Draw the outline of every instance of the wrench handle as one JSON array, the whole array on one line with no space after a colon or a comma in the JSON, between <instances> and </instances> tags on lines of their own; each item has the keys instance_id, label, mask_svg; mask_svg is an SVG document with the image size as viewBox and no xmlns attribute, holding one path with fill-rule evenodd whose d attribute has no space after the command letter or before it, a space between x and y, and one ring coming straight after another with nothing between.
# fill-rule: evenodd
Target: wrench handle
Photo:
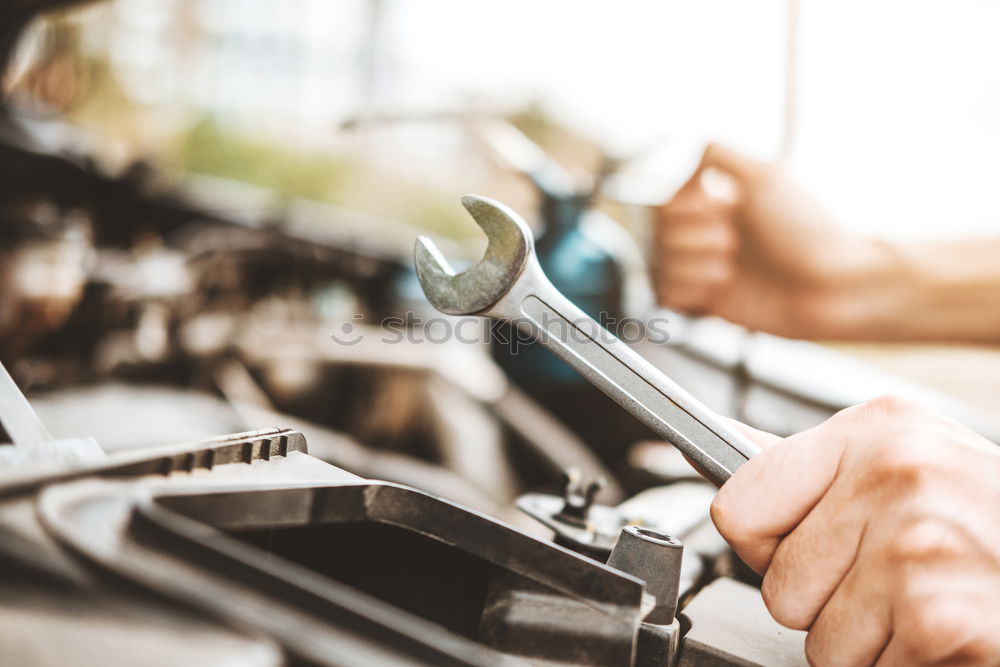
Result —
<instances>
[{"instance_id":1,"label":"wrench handle","mask_svg":"<svg viewBox=\"0 0 1000 667\"><path fill-rule=\"evenodd\" d=\"M498 313L561 358L597 387L684 454L714 483L721 486L739 467L760 450L756 445L577 307L550 284L539 267L529 265L525 270L538 272L531 282L538 286L543 285L547 288L509 295L507 309L516 304L513 312Z\"/></svg>"}]
</instances>

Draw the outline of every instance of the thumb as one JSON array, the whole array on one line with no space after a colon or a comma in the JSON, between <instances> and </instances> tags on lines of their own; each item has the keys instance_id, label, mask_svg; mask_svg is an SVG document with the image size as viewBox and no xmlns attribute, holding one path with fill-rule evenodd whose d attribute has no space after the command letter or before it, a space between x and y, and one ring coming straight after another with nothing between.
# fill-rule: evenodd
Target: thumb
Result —
<instances>
[{"instance_id":1,"label":"thumb","mask_svg":"<svg viewBox=\"0 0 1000 667\"><path fill-rule=\"evenodd\" d=\"M843 425L831 420L809 430L784 439L773 436L770 444L758 439L760 432L742 431L765 449L747 462L721 487L712 506L712 518L720 532L746 563L760 573L766 569L780 541L798 525L826 493L839 471L845 440Z\"/></svg>"},{"instance_id":2,"label":"thumb","mask_svg":"<svg viewBox=\"0 0 1000 667\"><path fill-rule=\"evenodd\" d=\"M688 197L702 197L707 194L711 195L712 188L707 189L704 180L705 172L714 169L720 171L734 180L736 184L747 183L759 173L763 164L736 151L718 144L710 143L706 148L698 165L686 182L676 191L672 201L684 200ZM715 193L723 199L729 199L721 193ZM717 184L719 179L714 179Z\"/></svg>"},{"instance_id":3,"label":"thumb","mask_svg":"<svg viewBox=\"0 0 1000 667\"><path fill-rule=\"evenodd\" d=\"M703 193L701 182L702 175L705 168L703 155L702 159L685 183L676 191L673 197L674 200L688 196L701 196Z\"/></svg>"},{"instance_id":4,"label":"thumb","mask_svg":"<svg viewBox=\"0 0 1000 667\"><path fill-rule=\"evenodd\" d=\"M782 437L754 428L735 419L723 416L722 418L732 427L741 433L763 449L766 449L783 441Z\"/></svg>"},{"instance_id":5,"label":"thumb","mask_svg":"<svg viewBox=\"0 0 1000 667\"><path fill-rule=\"evenodd\" d=\"M734 419L720 415L721 419L748 438L763 449L767 449L784 441L784 438L754 428ZM707 477L705 470L685 454L684 457L693 468L700 474Z\"/></svg>"},{"instance_id":6,"label":"thumb","mask_svg":"<svg viewBox=\"0 0 1000 667\"><path fill-rule=\"evenodd\" d=\"M709 168L715 168L727 173L737 180L744 183L757 177L766 165L737 151L719 144L711 143L706 148L696 173L700 177L701 173Z\"/></svg>"}]
</instances>

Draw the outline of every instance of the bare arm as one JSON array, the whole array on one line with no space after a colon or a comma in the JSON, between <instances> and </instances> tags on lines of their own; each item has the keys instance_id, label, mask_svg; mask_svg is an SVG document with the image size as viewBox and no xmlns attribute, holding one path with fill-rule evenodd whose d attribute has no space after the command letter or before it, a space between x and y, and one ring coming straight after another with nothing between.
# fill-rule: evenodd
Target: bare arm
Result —
<instances>
[{"instance_id":1,"label":"bare arm","mask_svg":"<svg viewBox=\"0 0 1000 667\"><path fill-rule=\"evenodd\" d=\"M898 245L891 247L893 257L884 280L861 293L856 313L851 314L856 338L1000 342L1000 238L972 240Z\"/></svg>"}]
</instances>

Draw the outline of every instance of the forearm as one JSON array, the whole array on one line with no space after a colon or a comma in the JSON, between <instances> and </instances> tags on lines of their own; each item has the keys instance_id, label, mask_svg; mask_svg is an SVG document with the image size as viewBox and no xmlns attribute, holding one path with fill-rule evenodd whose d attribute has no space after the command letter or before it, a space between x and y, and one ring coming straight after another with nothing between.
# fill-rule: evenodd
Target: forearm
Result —
<instances>
[{"instance_id":1,"label":"forearm","mask_svg":"<svg viewBox=\"0 0 1000 667\"><path fill-rule=\"evenodd\" d=\"M831 322L831 329L840 333L839 337L863 340L924 340L978 342L1000 342L1000 238L957 241L902 244L881 244L886 258L885 263L865 278L839 291L835 298L840 304L831 310L837 322Z\"/></svg>"}]
</instances>

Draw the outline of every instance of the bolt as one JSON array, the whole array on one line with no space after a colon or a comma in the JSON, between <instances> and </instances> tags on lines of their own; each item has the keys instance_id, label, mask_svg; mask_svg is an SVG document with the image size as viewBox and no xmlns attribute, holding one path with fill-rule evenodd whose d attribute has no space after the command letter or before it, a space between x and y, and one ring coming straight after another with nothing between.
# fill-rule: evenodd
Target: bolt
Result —
<instances>
[{"instance_id":1,"label":"bolt","mask_svg":"<svg viewBox=\"0 0 1000 667\"><path fill-rule=\"evenodd\" d=\"M592 481L581 491L582 482L579 470L575 468L567 468L563 473L563 494L564 504L557 517L565 522L581 526L587 526L590 510L598 493L606 486L607 482L606 478L600 477Z\"/></svg>"},{"instance_id":2,"label":"bolt","mask_svg":"<svg viewBox=\"0 0 1000 667\"><path fill-rule=\"evenodd\" d=\"M675 538L651 529L627 525L621 532L618 541L607 562L609 566L642 579L646 585L646 591L655 597L656 605L645 617L646 622L661 625L667 625L673 622L677 608L683 544Z\"/></svg>"}]
</instances>

